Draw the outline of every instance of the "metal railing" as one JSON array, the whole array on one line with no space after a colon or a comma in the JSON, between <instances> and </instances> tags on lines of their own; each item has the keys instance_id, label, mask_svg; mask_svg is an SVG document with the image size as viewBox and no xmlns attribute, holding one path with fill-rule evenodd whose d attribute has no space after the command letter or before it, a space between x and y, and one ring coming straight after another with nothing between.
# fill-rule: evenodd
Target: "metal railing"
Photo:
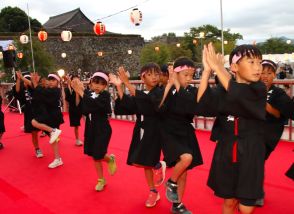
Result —
<instances>
[{"instance_id":1,"label":"metal railing","mask_svg":"<svg viewBox=\"0 0 294 214\"><path fill-rule=\"evenodd\" d=\"M196 129L203 130L211 130L211 129L213 125L214 119L213 117L209 117L195 116L194 121ZM286 89L287 94L291 97L293 97L294 93L294 80L292 79L285 79L283 80L276 80L275 79L274 84L285 89ZM290 120L289 120L287 124L285 126L284 131L281 138L283 140L290 141L294 141L294 121ZM8 104L9 101L7 100L5 95L7 91L11 89L14 84L12 83L2 83L0 86L0 95L2 96L3 100L3 105ZM137 116L133 115L121 115L123 116L112 114L111 118L115 119L131 121L135 121ZM142 81L138 80L131 80L130 82L138 89L143 89L144 87ZM113 87L111 84L108 88L112 98L112 106L114 106L114 101L116 98L116 92ZM200 80L194 80L190 83L196 87L200 84ZM63 111L67 111L67 103L64 101ZM209 80L209 85L214 85L215 81L213 79Z\"/></svg>"},{"instance_id":2,"label":"metal railing","mask_svg":"<svg viewBox=\"0 0 294 214\"><path fill-rule=\"evenodd\" d=\"M194 118L194 122L196 129L210 131L212 128L214 121L214 117L209 117L195 116ZM286 89L287 94L291 97L293 97L294 93L294 80L285 79L283 80L275 80L274 83L277 86ZM285 125L284 131L281 138L283 140L290 141L294 141L294 121L290 120L289 120L287 124L288 125ZM137 116L133 115L121 115L123 116L112 114L112 118L117 119L131 121L135 121ZM129 81L138 89L143 89L143 85L142 81L138 80L132 80L134 81ZM109 90L112 96L113 104L116 97L115 90L110 86ZM194 80L190 83L198 88L200 81L200 80ZM214 85L215 81L213 79L209 80L209 85Z\"/></svg>"}]
</instances>

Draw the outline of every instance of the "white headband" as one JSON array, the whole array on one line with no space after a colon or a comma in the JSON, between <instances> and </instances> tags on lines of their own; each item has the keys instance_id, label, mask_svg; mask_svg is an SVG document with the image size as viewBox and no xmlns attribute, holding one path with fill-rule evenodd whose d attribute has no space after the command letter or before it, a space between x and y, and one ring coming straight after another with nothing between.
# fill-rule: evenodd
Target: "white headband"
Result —
<instances>
[{"instance_id":1,"label":"white headband","mask_svg":"<svg viewBox=\"0 0 294 214\"><path fill-rule=\"evenodd\" d=\"M48 77L49 79L51 77L57 80L57 81L61 81L60 80L59 76L58 76L54 74L49 74Z\"/></svg>"},{"instance_id":2,"label":"white headband","mask_svg":"<svg viewBox=\"0 0 294 214\"><path fill-rule=\"evenodd\" d=\"M105 79L107 83L109 80L108 76L104 73L100 72L95 72L91 78L92 79L95 77L100 77L104 79L104 81Z\"/></svg>"}]
</instances>

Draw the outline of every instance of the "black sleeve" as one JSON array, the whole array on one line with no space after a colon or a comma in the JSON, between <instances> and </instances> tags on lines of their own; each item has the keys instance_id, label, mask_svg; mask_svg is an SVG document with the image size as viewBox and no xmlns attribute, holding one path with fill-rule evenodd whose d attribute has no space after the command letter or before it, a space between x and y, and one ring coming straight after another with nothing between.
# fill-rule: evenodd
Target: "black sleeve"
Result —
<instances>
[{"instance_id":1,"label":"black sleeve","mask_svg":"<svg viewBox=\"0 0 294 214\"><path fill-rule=\"evenodd\" d=\"M159 111L159 107L163 94L163 90L158 88L156 88L152 90L147 94L142 91L138 90L136 90L136 93L134 97L136 105L137 111L137 113L147 115L154 114L154 113Z\"/></svg>"},{"instance_id":2,"label":"black sleeve","mask_svg":"<svg viewBox=\"0 0 294 214\"><path fill-rule=\"evenodd\" d=\"M128 95L124 94L122 98L123 99L117 98L115 101L114 113L117 115L132 115L137 113L136 110L136 105L133 97L132 97Z\"/></svg>"},{"instance_id":3,"label":"black sleeve","mask_svg":"<svg viewBox=\"0 0 294 214\"><path fill-rule=\"evenodd\" d=\"M69 88L65 88L64 90L65 94L65 100L68 102L72 102L73 93L70 93L70 92Z\"/></svg>"},{"instance_id":4,"label":"black sleeve","mask_svg":"<svg viewBox=\"0 0 294 214\"><path fill-rule=\"evenodd\" d=\"M294 119L294 113L293 100L288 96L284 90L276 87L275 86L274 90L270 90L268 93L267 98L267 102L272 106L278 110L285 118Z\"/></svg>"},{"instance_id":5,"label":"black sleeve","mask_svg":"<svg viewBox=\"0 0 294 214\"><path fill-rule=\"evenodd\" d=\"M86 92L81 100L82 111L85 115L90 113L94 113L98 111L102 113L106 113L107 114L111 113L111 106L110 101L111 103L109 92L105 91L103 91L97 98L93 98L88 94Z\"/></svg>"},{"instance_id":6,"label":"black sleeve","mask_svg":"<svg viewBox=\"0 0 294 214\"><path fill-rule=\"evenodd\" d=\"M213 117L218 115L219 107L221 99L224 95L226 93L224 89L219 85L217 86L212 88L208 87L207 88L201 98L197 104L195 111L197 115L202 116Z\"/></svg>"},{"instance_id":7,"label":"black sleeve","mask_svg":"<svg viewBox=\"0 0 294 214\"><path fill-rule=\"evenodd\" d=\"M235 103L235 107L237 108L233 109L240 115L248 118L252 118L264 120L265 118L266 113L265 109L266 103L266 87L261 81L248 84L240 83L234 82L236 81L231 80L229 84L228 92L228 97L230 98L231 102Z\"/></svg>"}]
</instances>

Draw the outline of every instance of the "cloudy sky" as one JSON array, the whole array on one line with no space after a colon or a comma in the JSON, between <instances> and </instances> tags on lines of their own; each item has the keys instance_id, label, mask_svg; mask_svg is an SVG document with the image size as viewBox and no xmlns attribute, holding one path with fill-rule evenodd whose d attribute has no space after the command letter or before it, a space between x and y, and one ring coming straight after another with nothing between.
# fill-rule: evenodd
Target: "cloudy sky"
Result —
<instances>
[{"instance_id":1,"label":"cloudy sky","mask_svg":"<svg viewBox=\"0 0 294 214\"><path fill-rule=\"evenodd\" d=\"M166 33L173 32L180 36L189 31L191 27L197 27L206 24L211 24L220 28L220 0L122 0L108 0L104 1L98 0L28 0L0 0L0 11L3 7L10 6L16 6L27 12L27 3L29 6L30 16L37 19L43 24L48 20L50 16L54 16L75 9L79 7L88 18L94 22L99 19L137 5L143 14L143 21L140 26L136 27L131 23L129 15L131 10L128 10L117 15L101 20L105 24L108 31L127 34L140 34L146 39ZM261 41L273 37L285 36L294 40L294 0L223 0L224 29L231 29L231 32L240 33L245 37L243 42Z\"/></svg>"}]
</instances>

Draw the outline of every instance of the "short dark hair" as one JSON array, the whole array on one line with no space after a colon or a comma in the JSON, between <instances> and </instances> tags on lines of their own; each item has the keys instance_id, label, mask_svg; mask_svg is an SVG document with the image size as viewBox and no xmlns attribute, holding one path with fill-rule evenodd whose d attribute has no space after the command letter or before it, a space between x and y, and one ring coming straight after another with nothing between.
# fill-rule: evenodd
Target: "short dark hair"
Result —
<instances>
[{"instance_id":1,"label":"short dark hair","mask_svg":"<svg viewBox=\"0 0 294 214\"><path fill-rule=\"evenodd\" d=\"M186 64L186 66L195 68L195 65L193 61L187 57L180 57L176 59L173 65L173 69L174 68L181 66L185 66Z\"/></svg>"},{"instance_id":2,"label":"short dark hair","mask_svg":"<svg viewBox=\"0 0 294 214\"><path fill-rule=\"evenodd\" d=\"M229 57L229 63L232 64L232 60L235 55L237 56L241 56L241 58L235 63L238 63L242 58L246 56L248 57L252 57L262 59L262 54L259 49L255 46L253 45L246 44L238 46L237 46L231 53Z\"/></svg>"},{"instance_id":3,"label":"short dark hair","mask_svg":"<svg viewBox=\"0 0 294 214\"><path fill-rule=\"evenodd\" d=\"M148 63L143 66L140 71L140 75L141 75L146 72L151 71L155 71L159 73L160 73L161 70L158 64L156 63L150 62L152 63Z\"/></svg>"},{"instance_id":4,"label":"short dark hair","mask_svg":"<svg viewBox=\"0 0 294 214\"><path fill-rule=\"evenodd\" d=\"M270 69L275 73L277 69L277 67L276 63L271 60L262 60L262 63L263 69L266 68Z\"/></svg>"},{"instance_id":5,"label":"short dark hair","mask_svg":"<svg viewBox=\"0 0 294 214\"><path fill-rule=\"evenodd\" d=\"M103 78L98 76L94 76L94 77L90 79L90 83L93 82L97 84L107 85L107 81ZM98 70L95 72L100 72L106 74L108 77L109 75L109 74L103 70Z\"/></svg>"}]
</instances>

